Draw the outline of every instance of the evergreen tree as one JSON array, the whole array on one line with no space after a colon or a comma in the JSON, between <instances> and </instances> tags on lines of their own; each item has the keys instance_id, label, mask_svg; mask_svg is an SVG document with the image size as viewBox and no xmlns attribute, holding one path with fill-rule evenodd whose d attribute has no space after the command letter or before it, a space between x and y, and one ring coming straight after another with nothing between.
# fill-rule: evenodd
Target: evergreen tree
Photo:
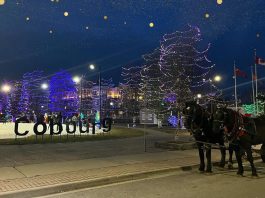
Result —
<instances>
[{"instance_id":1,"label":"evergreen tree","mask_svg":"<svg viewBox=\"0 0 265 198\"><path fill-rule=\"evenodd\" d=\"M122 109L124 113L126 118L132 118L133 116L137 116L139 115L141 98L140 88L141 78L141 67L136 67L124 68L123 66L122 71L122 76L124 83L120 85L121 89L122 100L122 104L121 109Z\"/></svg>"},{"instance_id":2,"label":"evergreen tree","mask_svg":"<svg viewBox=\"0 0 265 198\"><path fill-rule=\"evenodd\" d=\"M77 90L70 74L64 71L61 71L52 76L50 80L50 93L49 97L50 101L49 107L50 111L58 113L61 112L63 116L72 116L73 114L78 112L79 103L79 99Z\"/></svg>"},{"instance_id":3,"label":"evergreen tree","mask_svg":"<svg viewBox=\"0 0 265 198\"><path fill-rule=\"evenodd\" d=\"M163 77L161 72L159 63L160 57L160 51L159 49L155 49L153 53L144 55L143 57L145 61L145 63L142 68L141 71L141 90L143 94L144 98L144 106L145 108L153 110L157 117L161 117L161 119L166 112L166 108L164 100L165 92L161 89L162 81L161 83L162 77Z\"/></svg>"},{"instance_id":4,"label":"evergreen tree","mask_svg":"<svg viewBox=\"0 0 265 198\"><path fill-rule=\"evenodd\" d=\"M22 85L20 81L15 81L12 83L11 100L11 115L16 118L19 117L21 113L19 109L19 104L20 100L21 92Z\"/></svg>"},{"instance_id":5,"label":"evergreen tree","mask_svg":"<svg viewBox=\"0 0 265 198\"><path fill-rule=\"evenodd\" d=\"M189 30L184 32L177 32L163 36L163 38L160 44L160 59L159 63L161 71L163 75L161 82L163 82L161 85L161 89L167 94L166 97L172 109L179 110L183 108L185 101L186 101L194 97L194 93L196 93L196 88L201 86L205 84L203 79L207 79L207 75L208 75L213 66L207 58L207 54L210 44L206 50L202 51L197 50L198 45L201 40L201 34L199 28L195 27L189 26Z\"/></svg>"}]
</instances>

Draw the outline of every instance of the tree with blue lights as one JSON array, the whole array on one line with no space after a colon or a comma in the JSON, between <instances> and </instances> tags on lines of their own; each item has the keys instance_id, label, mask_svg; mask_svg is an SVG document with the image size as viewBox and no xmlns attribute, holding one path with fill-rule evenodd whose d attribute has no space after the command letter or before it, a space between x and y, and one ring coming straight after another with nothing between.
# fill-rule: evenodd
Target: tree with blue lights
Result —
<instances>
[{"instance_id":1,"label":"tree with blue lights","mask_svg":"<svg viewBox=\"0 0 265 198\"><path fill-rule=\"evenodd\" d=\"M34 112L36 114L41 114L45 113L43 109L47 110L48 109L43 107L47 107L48 97L47 93L44 93L42 89L41 90L41 85L43 82L44 77L43 72L44 71L34 71L32 72L28 72L23 75L22 86L21 94L19 104L19 109L20 113L31 114Z\"/></svg>"},{"instance_id":2,"label":"tree with blue lights","mask_svg":"<svg viewBox=\"0 0 265 198\"><path fill-rule=\"evenodd\" d=\"M51 77L50 82L50 93L49 97L50 101L49 106L50 111L58 113L61 112L63 116L72 116L73 114L78 112L79 103L79 99L77 90L70 74L65 71L60 71Z\"/></svg>"}]
</instances>

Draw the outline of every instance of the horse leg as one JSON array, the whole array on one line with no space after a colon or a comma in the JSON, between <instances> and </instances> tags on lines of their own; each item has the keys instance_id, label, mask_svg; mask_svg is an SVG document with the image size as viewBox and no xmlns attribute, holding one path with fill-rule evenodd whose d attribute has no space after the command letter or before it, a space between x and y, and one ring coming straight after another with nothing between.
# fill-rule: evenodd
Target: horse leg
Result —
<instances>
[{"instance_id":1,"label":"horse leg","mask_svg":"<svg viewBox=\"0 0 265 198\"><path fill-rule=\"evenodd\" d=\"M243 177L244 168L243 170L242 160L241 156L242 157L240 150L240 147L239 146L235 146L235 153L238 164L238 169L237 173L238 175L242 175Z\"/></svg>"},{"instance_id":2,"label":"horse leg","mask_svg":"<svg viewBox=\"0 0 265 198\"><path fill-rule=\"evenodd\" d=\"M220 148L221 156L221 160L219 166L223 168L224 168L225 164L226 152L226 148L225 148L223 143L219 145L222 146Z\"/></svg>"},{"instance_id":3,"label":"horse leg","mask_svg":"<svg viewBox=\"0 0 265 198\"><path fill-rule=\"evenodd\" d=\"M252 176L258 176L257 173L256 169L253 162L253 158L251 148L251 147L250 145L247 149L246 147L247 158L250 163L252 171Z\"/></svg>"},{"instance_id":4,"label":"horse leg","mask_svg":"<svg viewBox=\"0 0 265 198\"><path fill-rule=\"evenodd\" d=\"M204 155L203 144L201 143L197 143L198 150L199 152L200 164L199 171L203 172L205 168Z\"/></svg>"},{"instance_id":5,"label":"horse leg","mask_svg":"<svg viewBox=\"0 0 265 198\"><path fill-rule=\"evenodd\" d=\"M229 144L228 151L229 149L229 158L228 165L228 169L233 169L233 162L232 158L233 154L233 149L232 145Z\"/></svg>"},{"instance_id":6,"label":"horse leg","mask_svg":"<svg viewBox=\"0 0 265 198\"><path fill-rule=\"evenodd\" d=\"M261 158L264 163L265 161L265 145L263 142L261 149Z\"/></svg>"},{"instance_id":7,"label":"horse leg","mask_svg":"<svg viewBox=\"0 0 265 198\"><path fill-rule=\"evenodd\" d=\"M206 172L210 172L211 174L212 170L211 155L211 145L207 145L206 143L206 153L207 163L207 167Z\"/></svg>"}]
</instances>

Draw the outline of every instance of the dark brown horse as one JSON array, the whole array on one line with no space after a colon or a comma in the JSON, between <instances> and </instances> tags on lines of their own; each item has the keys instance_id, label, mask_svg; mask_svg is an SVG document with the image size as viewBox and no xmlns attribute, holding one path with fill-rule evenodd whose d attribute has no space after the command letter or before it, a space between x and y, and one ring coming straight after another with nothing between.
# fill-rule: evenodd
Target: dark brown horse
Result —
<instances>
[{"instance_id":1,"label":"dark brown horse","mask_svg":"<svg viewBox=\"0 0 265 198\"><path fill-rule=\"evenodd\" d=\"M224 135L222 129L215 132L213 130L213 118L211 114L205 109L196 103L197 102L192 101L186 103L186 107L183 111L186 117L185 127L191 130L196 141L199 153L200 161L200 165L199 170L204 172L205 168L204 153L204 148L206 149L206 153L207 165L206 172L212 172L211 153L211 148L212 144L218 143L220 146L221 156L220 167L224 167L225 163L226 149L224 145ZM232 156L233 150L229 148L229 168L233 167L232 166Z\"/></svg>"},{"instance_id":2,"label":"dark brown horse","mask_svg":"<svg viewBox=\"0 0 265 198\"><path fill-rule=\"evenodd\" d=\"M242 153L246 152L248 161L249 161L252 169L252 175L257 177L257 172L253 162L253 159L251 147L253 145L262 144L261 155L263 162L265 162L265 149L264 145L265 141L265 118L264 116L257 118L253 119L251 118L245 117L236 111L228 108L222 108L218 110L214 115L214 119L217 122L213 122L213 131L216 131L223 127L226 135L233 146L235 151L238 164L238 170L237 174L243 175L244 170L242 164Z\"/></svg>"}]
</instances>

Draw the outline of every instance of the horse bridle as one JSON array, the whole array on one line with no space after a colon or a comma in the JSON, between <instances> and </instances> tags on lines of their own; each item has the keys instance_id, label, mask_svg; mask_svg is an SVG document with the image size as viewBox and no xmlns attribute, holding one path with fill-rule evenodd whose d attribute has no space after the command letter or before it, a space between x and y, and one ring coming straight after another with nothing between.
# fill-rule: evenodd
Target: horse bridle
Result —
<instances>
[{"instance_id":1,"label":"horse bridle","mask_svg":"<svg viewBox=\"0 0 265 198\"><path fill-rule=\"evenodd\" d=\"M238 132L240 129L240 125L243 123L242 118L238 112L231 110L231 111L234 115L234 121L233 128L229 131L224 133L229 137L230 141L236 140L235 139L237 138ZM218 122L222 122L223 126L223 130L225 126L226 127L228 131L228 127L227 127L224 122L225 118L225 112L224 114L224 119L223 121L217 120L214 121ZM227 111L226 113L228 114Z\"/></svg>"},{"instance_id":2,"label":"horse bridle","mask_svg":"<svg viewBox=\"0 0 265 198\"><path fill-rule=\"evenodd\" d=\"M201 119L199 123L200 124L195 123L194 118L192 118L191 124L192 122L191 126L191 130L194 131L193 126L195 124L199 127L194 130L198 130L203 131L202 125L203 127L204 116L206 112L205 111L202 107L198 105L200 108L201 112L200 117L201 115ZM190 116L193 117L194 117L194 115ZM193 107L196 108L196 107L197 106Z\"/></svg>"}]
</instances>

